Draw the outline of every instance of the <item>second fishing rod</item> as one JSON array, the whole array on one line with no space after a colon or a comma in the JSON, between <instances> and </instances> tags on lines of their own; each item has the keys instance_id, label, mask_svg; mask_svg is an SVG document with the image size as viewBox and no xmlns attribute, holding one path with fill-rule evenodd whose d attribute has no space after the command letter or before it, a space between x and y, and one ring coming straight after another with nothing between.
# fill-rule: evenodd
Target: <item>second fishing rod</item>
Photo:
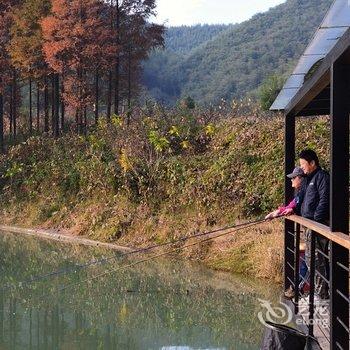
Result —
<instances>
[{"instance_id":1,"label":"second fishing rod","mask_svg":"<svg viewBox=\"0 0 350 350\"><path fill-rule=\"evenodd\" d=\"M224 231L239 228L243 228L246 226L250 226L259 224L265 221L265 219L258 219L255 220L234 225L229 225L224 227L209 231L202 232L187 236L174 240L160 244L150 245L150 246L129 251L113 257L99 259L97 260L95 259L83 264L76 265L63 269L56 270L51 272L40 275L34 276L26 280L19 282L15 284L4 286L1 290L6 290L18 287L27 287L34 283L48 278L52 278L72 272L76 273L81 270L97 265L102 265L116 260L122 258L137 254L146 253L154 250L160 248L165 247L179 243L182 243L192 239L207 236L213 235Z\"/></svg>"}]
</instances>

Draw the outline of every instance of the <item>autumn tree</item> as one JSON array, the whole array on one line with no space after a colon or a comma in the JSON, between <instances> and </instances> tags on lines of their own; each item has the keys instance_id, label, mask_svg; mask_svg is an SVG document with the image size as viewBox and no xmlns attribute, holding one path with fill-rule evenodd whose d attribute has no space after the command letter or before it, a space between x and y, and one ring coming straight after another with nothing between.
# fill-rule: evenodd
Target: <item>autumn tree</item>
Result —
<instances>
[{"instance_id":1,"label":"autumn tree","mask_svg":"<svg viewBox=\"0 0 350 350\"><path fill-rule=\"evenodd\" d=\"M111 29L108 20L104 14L105 5L102 1L96 0L52 0L52 15L47 17L42 21L42 25L44 40L43 49L46 60L51 68L57 73L64 75L64 90L63 97L68 106L75 111L76 120L78 131L81 132L86 128L86 109L93 104L94 89L91 83L91 78L96 70L96 67L102 67L113 65L118 47L114 44L112 38L116 36Z\"/></svg>"},{"instance_id":2,"label":"autumn tree","mask_svg":"<svg viewBox=\"0 0 350 350\"><path fill-rule=\"evenodd\" d=\"M39 94L40 88L40 79L45 81L48 74L48 68L43 56L42 43L43 45L42 31L40 21L50 13L51 5L51 0L26 0L13 12L13 24L11 30L11 41L9 47L9 52L13 66L17 68L21 73L22 77L29 80L29 130L32 131L33 118L32 117L32 84L33 80L37 80L37 94ZM48 131L48 121L47 106L45 106L45 131ZM39 101L37 97L37 126L39 123ZM46 93L47 84L44 84Z\"/></svg>"},{"instance_id":3,"label":"autumn tree","mask_svg":"<svg viewBox=\"0 0 350 350\"><path fill-rule=\"evenodd\" d=\"M115 3L111 3L112 17L111 15L113 25L115 25L116 31L116 38L115 38L117 45L123 47L123 42L128 39L125 38L126 30L126 23L127 23L133 8L135 4L135 0L115 0ZM114 72L114 113L119 115L120 94L121 88L121 59L123 52L119 50L116 57L116 64ZM110 74L110 78L111 84L113 74L111 69ZM108 111L110 108L108 105ZM111 95L112 91L109 92ZM111 91L112 86L110 86Z\"/></svg>"},{"instance_id":4,"label":"autumn tree","mask_svg":"<svg viewBox=\"0 0 350 350\"><path fill-rule=\"evenodd\" d=\"M0 152L4 152L4 100L6 91L6 87L12 82L13 74L13 67L11 67L8 51L7 50L10 39L10 30L12 22L12 12L15 7L19 2L19 0L2 0L0 3ZM16 122L15 115L11 115L11 124L14 128L14 137L16 134ZM11 93L11 101L14 102L13 97Z\"/></svg>"},{"instance_id":5,"label":"autumn tree","mask_svg":"<svg viewBox=\"0 0 350 350\"><path fill-rule=\"evenodd\" d=\"M16 135L17 129L16 117L20 98L20 83L29 86L29 132L33 127L33 82L37 82L37 127L39 131L40 97L40 88L44 86L44 131L49 131L49 104L51 99L52 129L54 135L58 137L60 126L63 130L65 106L75 114L76 125L79 132L86 131L89 108L94 107L96 122L99 114L100 84L107 84L107 116L111 116L112 101L114 96L114 113L118 113L121 99L127 99L129 115L131 108L131 99L135 97L139 86L138 81L142 61L147 58L149 51L156 46L163 45L163 37L164 27L148 22L150 17L155 14L155 0L2 0L0 6L0 151L4 149L4 111L10 115L10 135ZM59 114L61 108L61 126L59 122Z\"/></svg>"},{"instance_id":6,"label":"autumn tree","mask_svg":"<svg viewBox=\"0 0 350 350\"><path fill-rule=\"evenodd\" d=\"M123 49L117 51L116 62L115 67L111 67L111 69L108 73L107 94L107 118L110 118L112 107L112 91L114 87L114 113L119 114L120 99L125 98L123 91L128 88L125 85L127 81L137 81L133 78L137 77L140 69L140 63L143 58L147 57L147 54L141 54L138 58L133 49L134 45L133 41L140 41L145 40L142 45L144 53L149 49L147 40L151 39L152 46L154 42L153 38L147 37L151 33L155 34L159 40L156 45L163 45L163 37L164 27L150 24L151 31L145 26L150 16L155 15L155 10L156 6L154 0L110 0L108 3L109 6L108 17L111 23L111 28L115 29L116 36L115 43ZM125 62L131 62L131 57L134 64L129 66L128 72L125 71ZM136 38L138 34L143 39ZM132 84L136 87L138 85Z\"/></svg>"},{"instance_id":7,"label":"autumn tree","mask_svg":"<svg viewBox=\"0 0 350 350\"><path fill-rule=\"evenodd\" d=\"M123 44L123 66L125 81L124 85L126 89L125 91L125 95L127 102L127 108L128 122L130 116L133 93L137 91L139 86L139 80L142 61L148 58L150 51L156 47L163 46L164 44L164 26L151 23L148 22L149 17L155 14L155 0L145 0L143 1L134 1L134 6L131 7L130 12L125 18L123 23L122 30L124 39Z\"/></svg>"},{"instance_id":8,"label":"autumn tree","mask_svg":"<svg viewBox=\"0 0 350 350\"><path fill-rule=\"evenodd\" d=\"M126 28L125 24L129 21L128 20L136 5L136 4L140 4L140 1L130 0L111 0L110 5L110 9L111 27L116 29L115 30L116 35L115 40L116 44L120 47L124 46L122 42L129 39L125 37L126 33ZM122 51L118 50L116 57L116 63L115 68L112 66L109 72L108 87L107 115L108 118L111 114L112 94L112 89L113 75L114 77L114 113L119 114L120 91L120 86L121 80L120 76L121 70L121 61Z\"/></svg>"}]
</instances>

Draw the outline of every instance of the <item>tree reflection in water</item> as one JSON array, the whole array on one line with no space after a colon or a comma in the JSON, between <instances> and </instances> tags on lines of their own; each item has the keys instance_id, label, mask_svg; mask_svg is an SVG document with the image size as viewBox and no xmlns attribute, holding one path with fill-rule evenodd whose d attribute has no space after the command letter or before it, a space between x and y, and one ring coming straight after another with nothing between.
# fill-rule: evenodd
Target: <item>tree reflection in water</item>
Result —
<instances>
[{"instance_id":1,"label":"tree reflection in water","mask_svg":"<svg viewBox=\"0 0 350 350\"><path fill-rule=\"evenodd\" d=\"M33 349L43 350L54 349L109 349L136 350L141 349L183 350L202 349L218 350L239 349L258 349L263 329L256 316L260 308L257 297L276 301L278 288L269 288L261 283L242 279L228 274L210 271L199 265L167 259L159 260L136 266L131 269L121 270L94 280L79 284L75 283L126 263L125 259L117 259L110 263L42 280L32 284L19 286L18 282L29 279L33 276L64 268L72 268L77 264L106 256L113 256L114 252L94 248L59 244L47 241L1 233L0 238L0 281L3 288L0 292L0 350ZM60 287L74 283L71 287L61 292ZM10 285L15 287L5 288Z\"/></svg>"}]
</instances>

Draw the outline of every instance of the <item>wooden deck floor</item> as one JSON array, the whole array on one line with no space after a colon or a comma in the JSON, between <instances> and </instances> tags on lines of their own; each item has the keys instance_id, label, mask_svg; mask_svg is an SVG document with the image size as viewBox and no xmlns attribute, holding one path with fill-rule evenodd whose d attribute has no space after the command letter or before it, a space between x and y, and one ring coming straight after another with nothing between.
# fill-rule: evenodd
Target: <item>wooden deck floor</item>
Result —
<instances>
[{"instance_id":1,"label":"wooden deck floor","mask_svg":"<svg viewBox=\"0 0 350 350\"><path fill-rule=\"evenodd\" d=\"M330 348L329 337L330 339L329 322L329 303L327 302L317 306L317 313L318 320L314 326L314 336L317 340L318 344L312 342L311 350L329 350ZM295 316L293 322L298 330L305 334L308 334L308 327L307 329L308 321L308 298L299 300L299 314ZM294 310L294 305L292 301L283 298L283 302L288 305L291 310ZM322 320L319 320L320 316L321 315Z\"/></svg>"},{"instance_id":2,"label":"wooden deck floor","mask_svg":"<svg viewBox=\"0 0 350 350\"><path fill-rule=\"evenodd\" d=\"M329 301L321 301L315 300L314 335L318 342L322 350L330 350L330 320L329 305ZM301 323L302 332L307 333L308 316L308 305L309 301L308 298L304 298L299 301L299 315L297 318L297 324Z\"/></svg>"}]
</instances>

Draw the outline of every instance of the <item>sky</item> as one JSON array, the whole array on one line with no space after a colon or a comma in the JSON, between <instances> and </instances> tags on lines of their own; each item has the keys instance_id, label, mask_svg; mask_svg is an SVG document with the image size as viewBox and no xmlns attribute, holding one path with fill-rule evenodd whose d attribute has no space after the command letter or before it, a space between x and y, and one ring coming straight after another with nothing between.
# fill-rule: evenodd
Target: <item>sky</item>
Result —
<instances>
[{"instance_id":1,"label":"sky","mask_svg":"<svg viewBox=\"0 0 350 350\"><path fill-rule=\"evenodd\" d=\"M282 3L287 0L157 0L157 10L158 14L155 22L160 23L164 23L168 26L190 25L202 23L200 24L220 24L239 23L247 20L257 13L266 11L270 8Z\"/></svg>"}]
</instances>

